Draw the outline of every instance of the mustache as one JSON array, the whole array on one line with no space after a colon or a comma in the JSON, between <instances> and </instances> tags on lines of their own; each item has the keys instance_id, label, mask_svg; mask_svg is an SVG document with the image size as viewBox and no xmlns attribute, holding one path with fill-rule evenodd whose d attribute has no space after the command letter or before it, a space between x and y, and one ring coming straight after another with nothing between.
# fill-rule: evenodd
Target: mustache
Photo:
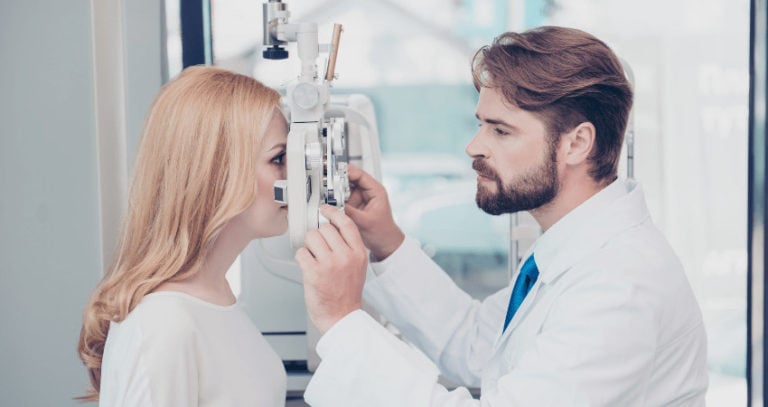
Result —
<instances>
[{"instance_id":1,"label":"mustache","mask_svg":"<svg viewBox=\"0 0 768 407\"><path fill-rule=\"evenodd\" d=\"M481 175L487 178L494 179L498 179L496 171L491 168L483 159L475 159L472 164L472 168L476 171Z\"/></svg>"}]
</instances>

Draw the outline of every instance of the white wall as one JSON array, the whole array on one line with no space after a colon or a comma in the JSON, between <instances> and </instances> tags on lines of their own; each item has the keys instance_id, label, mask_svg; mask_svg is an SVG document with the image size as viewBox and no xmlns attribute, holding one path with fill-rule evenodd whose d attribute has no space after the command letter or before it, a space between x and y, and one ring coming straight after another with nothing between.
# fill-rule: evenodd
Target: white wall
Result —
<instances>
[{"instance_id":1,"label":"white wall","mask_svg":"<svg viewBox=\"0 0 768 407\"><path fill-rule=\"evenodd\" d=\"M101 27L113 31L119 51L112 55L94 54L94 34L93 13L92 2L48 0L1 0L0 5L0 404L11 406L79 406L71 397L81 395L87 384L86 374L76 354L83 305L102 272L102 263L109 260L111 247L103 248L103 241L113 241L114 228L104 227L118 222L119 211L109 211L125 185L110 189L100 187L100 176L118 180L132 155L138 130L152 96L161 85L160 0L135 0L112 3L122 25ZM124 66L123 82L112 89L113 93L95 92L113 79L95 75L104 58L119 58L117 66ZM115 103L97 107L97 100L110 97ZM118 162L106 165L107 157L118 157Z\"/></svg>"}]
</instances>

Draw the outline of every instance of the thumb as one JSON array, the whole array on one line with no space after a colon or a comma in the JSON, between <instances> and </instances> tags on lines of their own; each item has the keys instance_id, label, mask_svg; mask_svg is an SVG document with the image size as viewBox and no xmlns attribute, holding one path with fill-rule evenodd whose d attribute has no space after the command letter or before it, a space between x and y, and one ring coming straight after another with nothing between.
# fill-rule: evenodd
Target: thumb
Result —
<instances>
[{"instance_id":1,"label":"thumb","mask_svg":"<svg viewBox=\"0 0 768 407\"><path fill-rule=\"evenodd\" d=\"M344 210L346 214L356 225L360 226L360 224L364 219L365 215L365 211L358 209L353 206L349 205L345 205Z\"/></svg>"},{"instance_id":2,"label":"thumb","mask_svg":"<svg viewBox=\"0 0 768 407\"><path fill-rule=\"evenodd\" d=\"M356 188L364 192L377 188L380 184L375 178L358 167L350 163L348 166L348 173L349 181L354 184Z\"/></svg>"}]
</instances>

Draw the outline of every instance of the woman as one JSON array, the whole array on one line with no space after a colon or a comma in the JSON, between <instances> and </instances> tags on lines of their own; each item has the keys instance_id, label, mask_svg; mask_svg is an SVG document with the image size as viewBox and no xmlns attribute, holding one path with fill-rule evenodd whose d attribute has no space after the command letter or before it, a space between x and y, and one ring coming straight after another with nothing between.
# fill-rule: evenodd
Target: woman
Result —
<instances>
[{"instance_id":1,"label":"woman","mask_svg":"<svg viewBox=\"0 0 768 407\"><path fill-rule=\"evenodd\" d=\"M89 373L93 387L85 399L109 406L283 406L285 402L286 374L281 361L237 303L224 274L251 239L283 234L287 227L287 210L273 200L273 182L285 178L285 154L287 125L279 107L280 95L252 78L211 67L191 67L161 89L150 110L139 147L130 199L113 266L96 287L85 310L78 350Z\"/></svg>"}]
</instances>

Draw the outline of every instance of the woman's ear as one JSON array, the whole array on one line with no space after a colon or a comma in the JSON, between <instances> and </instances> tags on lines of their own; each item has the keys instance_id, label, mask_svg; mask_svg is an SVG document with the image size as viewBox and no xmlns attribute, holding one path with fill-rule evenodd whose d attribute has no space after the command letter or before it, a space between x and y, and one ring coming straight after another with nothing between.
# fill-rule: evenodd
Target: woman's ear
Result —
<instances>
[{"instance_id":1,"label":"woman's ear","mask_svg":"<svg viewBox=\"0 0 768 407\"><path fill-rule=\"evenodd\" d=\"M568 165L579 165L587 161L592 151L595 142L596 130L593 124L589 122L582 122L563 136L563 150L565 154L565 163Z\"/></svg>"}]
</instances>

